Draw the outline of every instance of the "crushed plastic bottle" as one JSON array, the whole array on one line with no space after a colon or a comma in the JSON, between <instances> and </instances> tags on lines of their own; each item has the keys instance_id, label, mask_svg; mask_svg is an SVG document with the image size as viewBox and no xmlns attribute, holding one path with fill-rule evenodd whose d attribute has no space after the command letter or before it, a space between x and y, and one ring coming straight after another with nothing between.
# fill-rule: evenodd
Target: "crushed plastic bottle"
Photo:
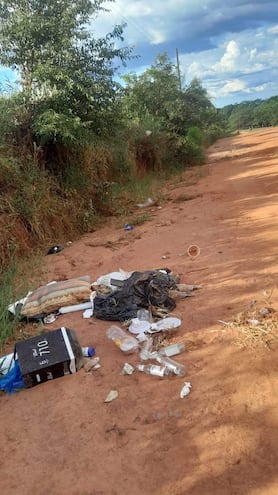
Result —
<instances>
[{"instance_id":1,"label":"crushed plastic bottle","mask_svg":"<svg viewBox=\"0 0 278 495\"><path fill-rule=\"evenodd\" d=\"M150 364L143 365L145 364L138 364L137 367L138 370L147 374L160 377L164 377L168 376L172 374L171 370L165 366L161 366Z\"/></svg>"},{"instance_id":2,"label":"crushed plastic bottle","mask_svg":"<svg viewBox=\"0 0 278 495\"><path fill-rule=\"evenodd\" d=\"M107 329L106 334L108 338L112 340L115 344L116 346L120 348L123 353L129 354L134 352L138 350L139 343L138 342L135 338L126 334L120 327L113 325Z\"/></svg>"},{"instance_id":3,"label":"crushed plastic bottle","mask_svg":"<svg viewBox=\"0 0 278 495\"><path fill-rule=\"evenodd\" d=\"M181 377L185 376L185 369L184 365L181 364L168 357L162 356L158 354L157 353L157 358L156 356L157 361L168 369L176 375Z\"/></svg>"}]
</instances>

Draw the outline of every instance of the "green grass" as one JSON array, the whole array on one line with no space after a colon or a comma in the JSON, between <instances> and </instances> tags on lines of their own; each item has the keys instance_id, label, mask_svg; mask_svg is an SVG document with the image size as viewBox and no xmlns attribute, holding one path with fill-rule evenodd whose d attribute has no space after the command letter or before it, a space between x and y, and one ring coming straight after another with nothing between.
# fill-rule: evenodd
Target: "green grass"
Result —
<instances>
[{"instance_id":1,"label":"green grass","mask_svg":"<svg viewBox=\"0 0 278 495\"><path fill-rule=\"evenodd\" d=\"M45 276L41 262L42 255L39 251L34 253L27 259L22 259L20 263L12 260L6 270L1 273L0 284L0 348L9 338L13 336L16 330L20 326L19 319L8 311L8 306L26 295L28 291L33 290L41 285L43 285Z\"/></svg>"},{"instance_id":2,"label":"green grass","mask_svg":"<svg viewBox=\"0 0 278 495\"><path fill-rule=\"evenodd\" d=\"M1 277L0 294L0 345L6 341L13 333L18 323L18 319L12 316L8 310L8 305L14 301L14 295L16 283L17 272L17 268L15 264L11 263L7 269Z\"/></svg>"}]
</instances>

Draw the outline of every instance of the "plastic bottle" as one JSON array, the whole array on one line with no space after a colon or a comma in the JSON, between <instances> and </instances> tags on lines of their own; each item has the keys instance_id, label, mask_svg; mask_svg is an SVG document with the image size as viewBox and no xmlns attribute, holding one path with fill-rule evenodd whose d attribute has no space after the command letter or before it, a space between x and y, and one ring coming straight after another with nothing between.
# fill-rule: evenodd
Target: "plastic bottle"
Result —
<instances>
[{"instance_id":1,"label":"plastic bottle","mask_svg":"<svg viewBox=\"0 0 278 495\"><path fill-rule=\"evenodd\" d=\"M184 365L181 364L168 357L161 356L158 354L156 358L158 362L164 366L170 371L174 373L175 375L183 377L184 375L185 377L185 369Z\"/></svg>"},{"instance_id":2,"label":"plastic bottle","mask_svg":"<svg viewBox=\"0 0 278 495\"><path fill-rule=\"evenodd\" d=\"M141 364L137 365L137 367L138 370L150 375L161 377L163 377L171 375L171 370L165 366L160 366L151 364L143 365L145 364Z\"/></svg>"},{"instance_id":3,"label":"plastic bottle","mask_svg":"<svg viewBox=\"0 0 278 495\"><path fill-rule=\"evenodd\" d=\"M94 356L95 352L95 349L92 347L82 347L82 353L83 357L90 357Z\"/></svg>"},{"instance_id":4,"label":"plastic bottle","mask_svg":"<svg viewBox=\"0 0 278 495\"><path fill-rule=\"evenodd\" d=\"M161 356L170 357L179 354L185 350L185 346L184 342L178 342L180 343L173 344L159 349L158 354Z\"/></svg>"},{"instance_id":5,"label":"plastic bottle","mask_svg":"<svg viewBox=\"0 0 278 495\"><path fill-rule=\"evenodd\" d=\"M120 348L124 353L129 354L135 352L138 348L138 341L133 337L126 334L121 328L114 325L107 329L106 335L109 338L114 342L116 346Z\"/></svg>"},{"instance_id":6,"label":"plastic bottle","mask_svg":"<svg viewBox=\"0 0 278 495\"><path fill-rule=\"evenodd\" d=\"M157 354L156 352L152 352L153 345L153 341L152 338L147 338L143 343L139 355L141 360L147 360L151 359L156 358Z\"/></svg>"},{"instance_id":7,"label":"plastic bottle","mask_svg":"<svg viewBox=\"0 0 278 495\"><path fill-rule=\"evenodd\" d=\"M171 333L177 330L177 328L181 325L181 321L179 318L173 317L167 317L162 319L155 323L152 323L151 326L150 331L149 329L148 333L156 333L162 331L166 331L169 333Z\"/></svg>"}]
</instances>

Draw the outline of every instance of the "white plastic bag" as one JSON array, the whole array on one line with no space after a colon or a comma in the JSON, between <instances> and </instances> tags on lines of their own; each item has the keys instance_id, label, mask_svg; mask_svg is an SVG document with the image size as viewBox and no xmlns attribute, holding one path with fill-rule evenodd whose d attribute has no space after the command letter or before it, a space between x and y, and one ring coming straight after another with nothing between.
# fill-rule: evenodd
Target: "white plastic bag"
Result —
<instances>
[{"instance_id":1,"label":"white plastic bag","mask_svg":"<svg viewBox=\"0 0 278 495\"><path fill-rule=\"evenodd\" d=\"M121 269L120 268L118 272L112 272L101 276L91 285L104 285L111 288L114 293L119 288L111 284L111 279L119 280L122 281L126 280L130 277L133 272L127 272Z\"/></svg>"}]
</instances>

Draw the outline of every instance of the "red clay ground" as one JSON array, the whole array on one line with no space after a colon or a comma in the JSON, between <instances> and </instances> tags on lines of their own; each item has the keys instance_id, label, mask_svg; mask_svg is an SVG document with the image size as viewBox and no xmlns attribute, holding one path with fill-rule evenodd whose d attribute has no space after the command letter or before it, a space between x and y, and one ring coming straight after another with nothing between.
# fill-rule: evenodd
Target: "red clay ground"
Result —
<instances>
[{"instance_id":1,"label":"red clay ground","mask_svg":"<svg viewBox=\"0 0 278 495\"><path fill-rule=\"evenodd\" d=\"M179 302L176 312L183 320L176 338L185 340L188 350L176 358L187 367L186 380L192 383L192 394L181 400L179 396L184 378L161 379L137 373L124 376L119 373L127 358L104 336L110 322L95 320L83 320L80 313L62 316L47 329L63 326L75 329L82 345L95 345L102 367L88 375L82 369L77 374L55 380L12 396L1 396L1 466L0 489L2 495L158 495L278 495L277 395L277 345L269 349L259 344L254 349L237 346L238 333L217 323L219 319L227 320L248 306L252 299L262 299L264 289L270 293L277 284L278 128L250 132L217 142L209 151L209 160L198 183L187 188L185 180L168 189L169 200L159 209L148 210L153 219L126 232L121 228L106 227L100 231L87 235L60 253L44 258L48 269L47 280L56 280L89 274L92 279L121 267L126 270L142 270L167 266L180 275L181 282L202 284L202 288L192 297ZM188 246L197 243L202 253L193 262L186 253ZM119 397L111 403L103 403L110 389L118 389ZM273 291L271 305L278 310L278 293ZM127 360L133 365L138 361L135 354ZM180 201L187 195L196 196L191 201Z\"/></svg>"}]
</instances>

